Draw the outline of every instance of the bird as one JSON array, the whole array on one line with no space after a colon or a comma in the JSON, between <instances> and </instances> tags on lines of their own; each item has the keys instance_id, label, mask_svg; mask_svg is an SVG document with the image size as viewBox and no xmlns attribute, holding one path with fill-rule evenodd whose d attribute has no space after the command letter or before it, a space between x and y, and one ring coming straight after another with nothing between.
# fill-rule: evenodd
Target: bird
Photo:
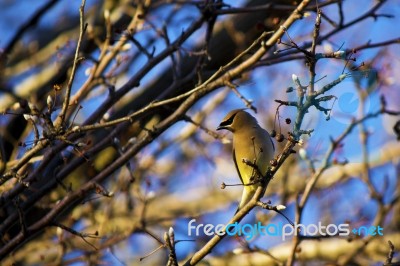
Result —
<instances>
[{"instance_id":1,"label":"bird","mask_svg":"<svg viewBox=\"0 0 400 266\"><path fill-rule=\"evenodd\" d=\"M217 130L227 130L233 133L233 146L232 153L235 166L240 179L244 187L240 203L236 211L236 213L251 200L259 184L259 179L264 177L268 169L270 162L274 156L275 147L271 137L268 132L259 125L255 117L254 117L243 109L236 109L229 112L222 121L217 128Z\"/></svg>"}]
</instances>

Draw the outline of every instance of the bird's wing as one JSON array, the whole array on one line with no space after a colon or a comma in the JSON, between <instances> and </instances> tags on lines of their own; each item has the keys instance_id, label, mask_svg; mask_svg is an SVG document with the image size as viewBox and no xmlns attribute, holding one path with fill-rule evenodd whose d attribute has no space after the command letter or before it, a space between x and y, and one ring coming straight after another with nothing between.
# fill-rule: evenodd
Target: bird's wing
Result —
<instances>
[{"instance_id":1,"label":"bird's wing","mask_svg":"<svg viewBox=\"0 0 400 266\"><path fill-rule=\"evenodd\" d=\"M232 152L233 158L233 159L238 175L242 183L243 184L244 184L243 181L241 174L239 170L236 158L235 150L234 148Z\"/></svg>"}]
</instances>

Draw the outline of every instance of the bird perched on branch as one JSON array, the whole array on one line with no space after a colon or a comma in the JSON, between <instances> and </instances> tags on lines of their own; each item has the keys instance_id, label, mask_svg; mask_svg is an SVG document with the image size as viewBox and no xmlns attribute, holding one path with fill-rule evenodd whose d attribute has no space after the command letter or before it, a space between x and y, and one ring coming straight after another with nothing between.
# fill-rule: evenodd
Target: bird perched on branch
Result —
<instances>
[{"instance_id":1,"label":"bird perched on branch","mask_svg":"<svg viewBox=\"0 0 400 266\"><path fill-rule=\"evenodd\" d=\"M238 207L237 212L251 200L259 184L260 179L264 178L271 160L273 159L274 153L274 145L268 132L262 128L254 117L242 109L236 109L228 113L217 128L217 130L225 129L233 133L233 160L237 170L240 179L244 187L242 197Z\"/></svg>"}]
</instances>

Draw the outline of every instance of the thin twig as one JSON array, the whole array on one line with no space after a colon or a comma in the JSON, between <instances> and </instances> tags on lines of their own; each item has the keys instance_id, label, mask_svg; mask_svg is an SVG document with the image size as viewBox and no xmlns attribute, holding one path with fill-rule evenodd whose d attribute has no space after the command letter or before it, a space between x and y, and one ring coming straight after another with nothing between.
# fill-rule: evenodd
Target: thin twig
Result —
<instances>
[{"instance_id":1,"label":"thin twig","mask_svg":"<svg viewBox=\"0 0 400 266\"><path fill-rule=\"evenodd\" d=\"M80 30L79 37L77 42L77 46L75 52L71 74L67 84L65 96L61 112L56 120L55 125L58 128L62 128L63 126L66 115L69 105L70 98L72 86L75 76L77 69L78 62L80 61L79 58L80 49L85 31L86 31L87 25L84 21L84 9L86 2L86 0L82 0L81 5L79 9L80 17Z\"/></svg>"}]
</instances>

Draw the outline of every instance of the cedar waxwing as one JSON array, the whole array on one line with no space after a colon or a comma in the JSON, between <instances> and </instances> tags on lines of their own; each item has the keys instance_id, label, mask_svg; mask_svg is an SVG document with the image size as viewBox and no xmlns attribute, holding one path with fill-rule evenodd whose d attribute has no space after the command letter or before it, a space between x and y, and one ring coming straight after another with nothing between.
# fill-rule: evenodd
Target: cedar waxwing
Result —
<instances>
[{"instance_id":1,"label":"cedar waxwing","mask_svg":"<svg viewBox=\"0 0 400 266\"><path fill-rule=\"evenodd\" d=\"M274 154L274 145L268 132L259 126L258 122L253 116L241 109L237 109L229 112L219 125L217 130L225 129L231 131L233 134L233 159L240 179L244 187L242 197L236 213L248 202L249 202L255 193L258 185L257 179L261 178L259 172L264 176L268 169L270 162L273 158ZM250 164L256 165L258 169L257 169Z\"/></svg>"}]
</instances>

